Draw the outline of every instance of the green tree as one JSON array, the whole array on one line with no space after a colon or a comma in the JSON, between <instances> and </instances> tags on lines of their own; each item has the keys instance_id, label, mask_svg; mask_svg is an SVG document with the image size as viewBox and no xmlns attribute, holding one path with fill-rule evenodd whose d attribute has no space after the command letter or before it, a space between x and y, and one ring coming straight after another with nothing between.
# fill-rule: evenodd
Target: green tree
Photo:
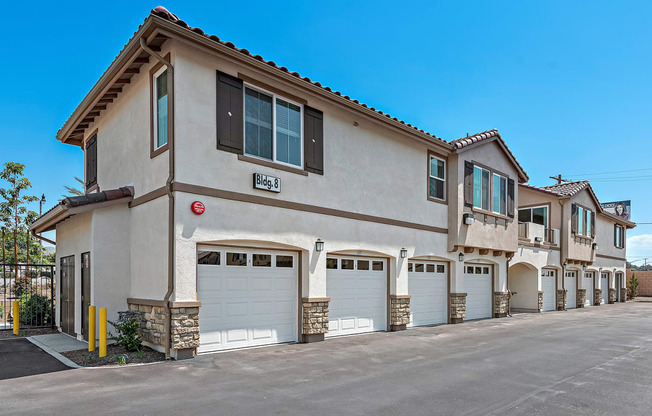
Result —
<instances>
[{"instance_id":1,"label":"green tree","mask_svg":"<svg viewBox=\"0 0 652 416\"><path fill-rule=\"evenodd\" d=\"M2 219L9 230L13 231L14 249L14 262L18 265L18 232L23 227L25 219L28 213L27 204L38 200L37 196L27 195L23 194L32 187L31 182L23 174L25 166L23 164L12 162L8 162L4 164L4 168L0 173L0 178L8 183L8 188L0 188L0 196L4 200L0 202L0 210Z\"/></svg>"},{"instance_id":2,"label":"green tree","mask_svg":"<svg viewBox=\"0 0 652 416\"><path fill-rule=\"evenodd\" d=\"M635 273L633 273L631 277L627 282L627 296L629 299L633 299L638 296L638 288L639 284L638 280L635 275Z\"/></svg>"},{"instance_id":3,"label":"green tree","mask_svg":"<svg viewBox=\"0 0 652 416\"><path fill-rule=\"evenodd\" d=\"M69 196L81 196L85 195L84 188L85 190L85 184L83 180L75 176L74 178L80 185L81 183L81 189L69 186L64 186L66 189L70 194L71 195L61 195L65 198Z\"/></svg>"}]
</instances>

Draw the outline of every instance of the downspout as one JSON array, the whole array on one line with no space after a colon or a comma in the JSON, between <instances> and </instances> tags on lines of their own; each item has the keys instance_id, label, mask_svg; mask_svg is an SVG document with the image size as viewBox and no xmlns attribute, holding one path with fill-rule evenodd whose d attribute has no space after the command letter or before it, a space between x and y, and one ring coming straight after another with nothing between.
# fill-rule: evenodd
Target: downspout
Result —
<instances>
[{"instance_id":1,"label":"downspout","mask_svg":"<svg viewBox=\"0 0 652 416\"><path fill-rule=\"evenodd\" d=\"M511 302L512 292L509 285L509 265L511 261L511 257L506 259L506 284L508 295L508 306L507 315L512 318L511 311ZM518 251L518 246L517 249Z\"/></svg>"},{"instance_id":2,"label":"downspout","mask_svg":"<svg viewBox=\"0 0 652 416\"><path fill-rule=\"evenodd\" d=\"M31 232L32 235L36 238L56 246L56 242L48 239L37 234L36 235L34 228Z\"/></svg>"},{"instance_id":3,"label":"downspout","mask_svg":"<svg viewBox=\"0 0 652 416\"><path fill-rule=\"evenodd\" d=\"M169 204L168 229L168 286L167 291L163 300L166 318L165 323L165 358L170 360L171 336L171 313L169 305L169 300L174 290L175 264L175 223L174 219L175 211L174 196L172 188L173 186L175 173L174 118L174 67L160 55L148 47L144 38L140 38L140 45L143 50L155 58L167 67L168 97L168 142L169 174L166 183L166 190L168 197Z\"/></svg>"}]
</instances>

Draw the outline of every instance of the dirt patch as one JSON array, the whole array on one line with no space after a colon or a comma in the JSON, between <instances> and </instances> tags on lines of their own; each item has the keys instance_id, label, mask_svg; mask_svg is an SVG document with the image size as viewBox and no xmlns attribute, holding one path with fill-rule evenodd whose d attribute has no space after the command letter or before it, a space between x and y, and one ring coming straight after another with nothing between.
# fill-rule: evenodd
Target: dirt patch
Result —
<instances>
[{"instance_id":1,"label":"dirt patch","mask_svg":"<svg viewBox=\"0 0 652 416\"><path fill-rule=\"evenodd\" d=\"M643 302L652 303L652 296L638 296L632 301L637 302ZM632 300L627 300L630 301Z\"/></svg>"},{"instance_id":2,"label":"dirt patch","mask_svg":"<svg viewBox=\"0 0 652 416\"><path fill-rule=\"evenodd\" d=\"M117 366L144 363L149 363L163 361L165 360L165 354L160 352L155 351L147 347L141 347L141 352L129 352L122 346L112 344L107 346L107 356L99 358L99 348L92 352L85 349L65 352L62 352L63 355L78 365L86 367Z\"/></svg>"},{"instance_id":3,"label":"dirt patch","mask_svg":"<svg viewBox=\"0 0 652 416\"><path fill-rule=\"evenodd\" d=\"M4 330L0 330L0 339L22 338L39 335L52 334L60 332L56 329L50 328L38 328L36 329L30 329L20 330L19 335L14 335L12 329Z\"/></svg>"}]
</instances>

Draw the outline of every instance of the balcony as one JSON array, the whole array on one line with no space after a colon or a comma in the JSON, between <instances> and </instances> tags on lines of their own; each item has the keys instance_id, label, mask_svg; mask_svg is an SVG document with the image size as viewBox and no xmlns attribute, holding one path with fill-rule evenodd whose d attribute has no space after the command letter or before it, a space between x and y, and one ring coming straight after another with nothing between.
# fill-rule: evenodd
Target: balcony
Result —
<instances>
[{"instance_id":1,"label":"balcony","mask_svg":"<svg viewBox=\"0 0 652 416\"><path fill-rule=\"evenodd\" d=\"M519 240L537 244L558 245L559 239L559 229L553 229L547 228L542 225L530 222L518 222L518 236Z\"/></svg>"}]
</instances>

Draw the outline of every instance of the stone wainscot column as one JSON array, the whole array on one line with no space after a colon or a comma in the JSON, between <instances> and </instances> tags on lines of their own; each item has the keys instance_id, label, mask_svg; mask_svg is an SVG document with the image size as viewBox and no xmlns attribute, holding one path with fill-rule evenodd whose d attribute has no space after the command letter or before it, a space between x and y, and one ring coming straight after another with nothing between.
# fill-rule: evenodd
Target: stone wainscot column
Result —
<instances>
[{"instance_id":1,"label":"stone wainscot column","mask_svg":"<svg viewBox=\"0 0 652 416\"><path fill-rule=\"evenodd\" d=\"M329 322L329 305L330 299L329 297L322 298L302 298L302 342L308 343L311 342L323 341L328 330Z\"/></svg>"},{"instance_id":2,"label":"stone wainscot column","mask_svg":"<svg viewBox=\"0 0 652 416\"><path fill-rule=\"evenodd\" d=\"M577 298L576 307L579 308L584 308L586 300L586 289L577 289Z\"/></svg>"},{"instance_id":3,"label":"stone wainscot column","mask_svg":"<svg viewBox=\"0 0 652 416\"><path fill-rule=\"evenodd\" d=\"M466 316L466 293L450 293L450 323L453 324L461 323Z\"/></svg>"},{"instance_id":4,"label":"stone wainscot column","mask_svg":"<svg viewBox=\"0 0 652 416\"><path fill-rule=\"evenodd\" d=\"M410 321L410 303L411 295L390 295L391 310L390 311L390 331L398 331L405 330L407 325Z\"/></svg>"}]
</instances>

